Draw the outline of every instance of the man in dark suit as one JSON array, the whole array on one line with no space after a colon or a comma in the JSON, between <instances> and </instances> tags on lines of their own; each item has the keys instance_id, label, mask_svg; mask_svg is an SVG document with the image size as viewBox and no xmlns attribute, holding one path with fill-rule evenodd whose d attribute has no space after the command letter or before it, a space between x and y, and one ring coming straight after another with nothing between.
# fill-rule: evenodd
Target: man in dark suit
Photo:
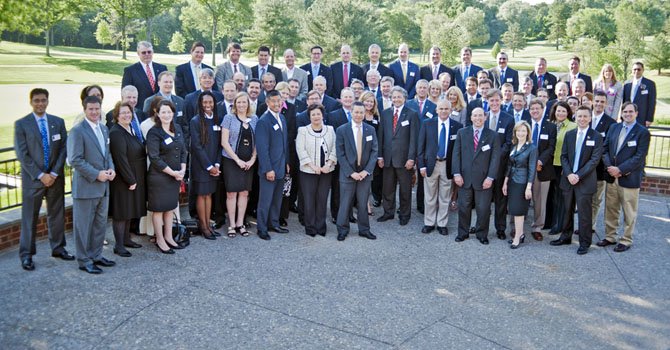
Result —
<instances>
[{"instance_id":1,"label":"man in dark suit","mask_svg":"<svg viewBox=\"0 0 670 350\"><path fill-rule=\"evenodd\" d=\"M187 94L200 89L199 82L199 73L202 69L207 68L212 69L211 67L203 63L202 63L206 49L203 43L197 41L193 43L190 51L191 55L191 60L183 64L177 66L175 70L175 83L176 95L183 99ZM218 90L215 86L214 90Z\"/></svg>"},{"instance_id":2,"label":"man in dark suit","mask_svg":"<svg viewBox=\"0 0 670 350\"><path fill-rule=\"evenodd\" d=\"M140 61L132 65L125 67L124 70L121 88L131 84L138 89L138 105L143 106L145 99L157 93L159 88L156 82L156 77L162 72L168 70L166 66L153 62L153 49L152 44L146 41L140 41L137 45L137 51Z\"/></svg>"},{"instance_id":3,"label":"man in dark suit","mask_svg":"<svg viewBox=\"0 0 670 350\"><path fill-rule=\"evenodd\" d=\"M103 272L98 266L112 267L116 264L102 256L103 244L106 229L109 199L109 182L113 180L116 175L109 147L109 135L106 126L100 121L101 113L101 101L96 97L90 96L83 101L85 117L83 121L73 127L67 140L67 157L73 169L72 189L73 205L73 227L77 260L79 264L79 269L91 274L98 274Z\"/></svg>"},{"instance_id":4,"label":"man in dark suit","mask_svg":"<svg viewBox=\"0 0 670 350\"><path fill-rule=\"evenodd\" d=\"M459 216L458 231L456 242L461 242L469 238L472 209L475 208L477 215L477 222L475 228L476 238L483 244L489 244L488 235L492 195L493 182L496 178L499 166L499 153L495 151L500 148L500 141L494 132L485 126L486 116L482 108L476 108L470 117L472 125L458 131L453 153L452 166L454 181L459 188L458 205Z\"/></svg>"},{"instance_id":5,"label":"man in dark suit","mask_svg":"<svg viewBox=\"0 0 670 350\"><path fill-rule=\"evenodd\" d=\"M37 221L43 198L47 200L47 221L48 235L53 257L60 258L64 260L74 260L74 256L68 253L66 249L64 215L64 167L66 155L66 147L67 133L63 119L45 112L49 102L49 92L45 89L37 88L30 91L30 102L33 112L16 121L14 127L14 147L17 158L21 164L22 213L19 252L22 268L29 271L34 270L35 266L32 260L32 255L36 254L35 241L37 237Z\"/></svg>"},{"instance_id":6,"label":"man in dark suit","mask_svg":"<svg viewBox=\"0 0 670 350\"><path fill-rule=\"evenodd\" d=\"M329 113L327 117L326 124L332 126L335 131L341 126L352 121L352 107L355 101L354 93L351 88L344 88L340 94L341 108L335 110ZM331 183L330 208L333 221L335 223L338 215L340 204L340 192L339 187L340 183L338 173L339 175L339 165L336 165L332 172ZM355 221L352 216L350 221Z\"/></svg>"},{"instance_id":7,"label":"man in dark suit","mask_svg":"<svg viewBox=\"0 0 670 350\"><path fill-rule=\"evenodd\" d=\"M354 79L365 80L365 76L361 67L351 62L352 56L352 51L349 45L342 45L340 52L341 61L335 63L330 66L333 80L332 88L329 90L332 97L335 98L339 96L342 89L350 86L350 82Z\"/></svg>"},{"instance_id":8,"label":"man in dark suit","mask_svg":"<svg viewBox=\"0 0 670 350\"><path fill-rule=\"evenodd\" d=\"M390 64L389 68L392 70L396 86L403 87L408 93L408 98L413 99L416 93L415 88L416 83L419 79L419 66L409 60L409 48L407 44L403 43L399 45L398 52L398 59Z\"/></svg>"},{"instance_id":9,"label":"man in dark suit","mask_svg":"<svg viewBox=\"0 0 670 350\"><path fill-rule=\"evenodd\" d=\"M593 101L593 108L591 124L591 128L598 132L604 140L611 125L616 124L616 122L610 116L605 113L605 109L607 105L607 93L598 89L594 94ZM601 159L596 167L597 183L597 190L593 197L592 208L592 229L595 230L595 228L597 217L603 197L606 185L606 171L603 158Z\"/></svg>"},{"instance_id":10,"label":"man in dark suit","mask_svg":"<svg viewBox=\"0 0 670 350\"><path fill-rule=\"evenodd\" d=\"M173 74L168 71L161 73L158 77L159 92L152 96L146 99L142 110L145 115L144 118L150 115L150 105L154 98L160 97L171 101L175 106L176 112L174 116L176 122L182 125L179 119L184 119L183 115L184 103L184 99L179 96L172 93L174 82Z\"/></svg>"},{"instance_id":11,"label":"man in dark suit","mask_svg":"<svg viewBox=\"0 0 670 350\"><path fill-rule=\"evenodd\" d=\"M136 88L131 85L127 85L121 89L121 101L128 103L132 107L133 111L133 119L131 122L131 126L136 134L139 132L140 135L136 135L141 142L144 142L139 126L146 118L146 116L142 109L137 107L138 96L138 92ZM106 120L105 124L109 130L114 123L113 116L113 112L111 109L105 116Z\"/></svg>"},{"instance_id":12,"label":"man in dark suit","mask_svg":"<svg viewBox=\"0 0 670 350\"><path fill-rule=\"evenodd\" d=\"M217 109L222 121L224 116L228 114L232 114L233 103L234 99L237 94L237 91L235 82L231 80L223 82L221 93L222 91L223 99L217 103ZM263 114L265 111L263 109Z\"/></svg>"},{"instance_id":13,"label":"man in dark suit","mask_svg":"<svg viewBox=\"0 0 670 350\"><path fill-rule=\"evenodd\" d=\"M420 79L424 79L428 81L434 80L438 80L441 74L446 72L449 73L450 79L450 86L455 86L455 81L453 78L455 74L455 71L441 63L441 49L437 46L432 46L430 50L431 62L425 66L421 67L420 72Z\"/></svg>"},{"instance_id":14,"label":"man in dark suit","mask_svg":"<svg viewBox=\"0 0 670 350\"><path fill-rule=\"evenodd\" d=\"M591 77L587 75L580 72L580 58L577 56L572 56L569 61L569 72L563 75L560 80L564 82L568 85L569 92L570 96L574 94L573 87L573 82L578 79L583 80L585 85L585 92L593 92L593 85Z\"/></svg>"},{"instance_id":15,"label":"man in dark suit","mask_svg":"<svg viewBox=\"0 0 670 350\"><path fill-rule=\"evenodd\" d=\"M637 122L646 127L648 127L653 123L654 119L656 104L656 87L654 82L647 78L643 77L644 69L644 64L638 61L633 64L632 71L632 79L626 82L624 86L623 99L624 102L632 102L636 104L638 110L637 117Z\"/></svg>"},{"instance_id":16,"label":"man in dark suit","mask_svg":"<svg viewBox=\"0 0 670 350\"><path fill-rule=\"evenodd\" d=\"M327 82L325 77L321 76L317 76L314 80L313 84L315 89L321 96L321 103L324 107L327 113L334 111L341 107L340 103L332 97L327 95L326 92Z\"/></svg>"},{"instance_id":17,"label":"man in dark suit","mask_svg":"<svg viewBox=\"0 0 670 350\"><path fill-rule=\"evenodd\" d=\"M382 98L382 93L380 83L382 77L379 71L375 70L368 70L366 74L366 90L372 92L375 96L378 101ZM381 106L377 106L380 108L381 110Z\"/></svg>"},{"instance_id":18,"label":"man in dark suit","mask_svg":"<svg viewBox=\"0 0 670 350\"><path fill-rule=\"evenodd\" d=\"M538 88L545 88L548 93L549 100L553 100L556 99L556 95L555 90L557 81L556 77L552 74L547 72L547 63L545 58L541 57L537 59L535 65L535 70L528 75L532 79L533 85L531 92L533 95L537 95Z\"/></svg>"},{"instance_id":19,"label":"man in dark suit","mask_svg":"<svg viewBox=\"0 0 670 350\"><path fill-rule=\"evenodd\" d=\"M262 86L261 80L255 78L251 78L247 84L246 91L249 96L250 103L250 107L256 114L256 115L260 117L260 114L257 113L258 109L263 102L258 99L261 94Z\"/></svg>"},{"instance_id":20,"label":"man in dark suit","mask_svg":"<svg viewBox=\"0 0 670 350\"><path fill-rule=\"evenodd\" d=\"M239 73L243 74L244 81L249 81L253 76L251 68L240 62L242 48L239 44L232 42L234 43L229 43L227 48L228 60L222 64L216 67L216 71L215 80L216 82L214 90L222 90L224 82L227 80L234 80L234 74Z\"/></svg>"},{"instance_id":21,"label":"man in dark suit","mask_svg":"<svg viewBox=\"0 0 670 350\"><path fill-rule=\"evenodd\" d=\"M399 187L400 194L399 219L400 225L406 225L409 221L411 214L411 191L412 185L411 180L416 158L416 143L420 126L418 115L415 111L405 106L405 102L407 98L407 92L401 87L395 86L392 90L391 96L394 106L382 112L381 121L378 130L379 149L378 162L379 167L383 169L383 201L384 213L377 221L382 222L393 219L396 210L395 206L396 188Z\"/></svg>"},{"instance_id":22,"label":"man in dark suit","mask_svg":"<svg viewBox=\"0 0 670 350\"><path fill-rule=\"evenodd\" d=\"M464 101L469 105L471 103L475 100L480 99L482 96L479 91L479 84L476 77L467 77L466 80L466 88L463 92ZM492 83L491 83L488 88L492 87ZM468 118L468 123L470 122ZM469 119L469 112L468 117Z\"/></svg>"},{"instance_id":23,"label":"man in dark suit","mask_svg":"<svg viewBox=\"0 0 670 350\"><path fill-rule=\"evenodd\" d=\"M333 78L332 73L329 67L321 63L321 59L323 51L322 47L318 46L313 46L310 50L311 61L299 67L308 73L307 81L308 83L308 92L314 89L313 85L313 81L316 76L323 76L326 81L326 87L325 91L329 94L329 92L332 87L333 82Z\"/></svg>"},{"instance_id":24,"label":"man in dark suit","mask_svg":"<svg viewBox=\"0 0 670 350\"><path fill-rule=\"evenodd\" d=\"M597 189L597 178L595 170L603 151L603 140L599 133L590 128L591 116L591 111L588 107L580 106L575 113L575 117L578 127L567 132L564 139L561 155L562 172L560 185L563 195L566 211L562 234L558 239L549 243L554 246L567 245L571 244L574 227L574 215L575 207L580 209L578 213L579 243L577 254L582 255L587 253L592 242L591 221L592 210L588 210L592 203L592 197Z\"/></svg>"},{"instance_id":25,"label":"man in dark suit","mask_svg":"<svg viewBox=\"0 0 670 350\"><path fill-rule=\"evenodd\" d=\"M512 103L513 108L510 112L514 119L515 124L522 120L526 121L530 123L531 116L526 108L526 100L525 96L523 92L515 92L513 96Z\"/></svg>"},{"instance_id":26,"label":"man in dark suit","mask_svg":"<svg viewBox=\"0 0 670 350\"><path fill-rule=\"evenodd\" d=\"M307 108L312 105L316 105L317 104L321 105L321 94L315 90L310 90L307 94L306 104ZM298 128L309 125L311 122L308 114L306 110L301 112L297 113L296 118L296 127ZM327 118L328 114L327 112L323 117L323 124L330 125Z\"/></svg>"},{"instance_id":27,"label":"man in dark suit","mask_svg":"<svg viewBox=\"0 0 670 350\"><path fill-rule=\"evenodd\" d=\"M255 131L258 162L259 186L259 196L257 212L257 225L259 239L270 240L269 231L286 234L288 230L280 226L279 219L285 175L288 170L288 126L285 119L281 114L282 101L279 91L273 90L268 95L266 101L268 109L258 121Z\"/></svg>"},{"instance_id":28,"label":"man in dark suit","mask_svg":"<svg viewBox=\"0 0 670 350\"><path fill-rule=\"evenodd\" d=\"M425 193L424 202L425 213L424 218L424 225L421 232L426 234L432 232L437 224L437 231L442 235L448 235L447 224L448 220L452 173L451 168L452 155L458 130L464 126L448 117L451 113L451 103L446 100L440 100L437 105L437 117L426 119L422 121L418 139L417 154L418 168L421 176L424 180L424 189Z\"/></svg>"},{"instance_id":29,"label":"man in dark suit","mask_svg":"<svg viewBox=\"0 0 670 350\"><path fill-rule=\"evenodd\" d=\"M336 129L336 152L339 166L340 196L341 201L337 217L338 241L343 241L349 233L349 218L355 199L358 215L358 228L359 236L372 240L376 239L375 235L370 232L369 219L367 212L367 206L373 172L377 156L378 146L374 128L363 122L365 115L365 106L360 102L354 102L352 109L352 120Z\"/></svg>"},{"instance_id":30,"label":"man in dark suit","mask_svg":"<svg viewBox=\"0 0 670 350\"><path fill-rule=\"evenodd\" d=\"M478 66L471 63L472 51L470 47L465 47L461 49L461 64L453 67L454 73L453 79L455 83L462 91L466 91L466 83L468 77L476 77L478 72L483 69Z\"/></svg>"},{"instance_id":31,"label":"man in dark suit","mask_svg":"<svg viewBox=\"0 0 670 350\"><path fill-rule=\"evenodd\" d=\"M506 83L504 84L503 84L501 89L500 89L503 96L503 99L501 108L504 112L512 114L511 113L513 110L513 103L512 103L514 91L511 83Z\"/></svg>"},{"instance_id":32,"label":"man in dark suit","mask_svg":"<svg viewBox=\"0 0 670 350\"><path fill-rule=\"evenodd\" d=\"M625 102L622 109L622 123L612 125L607 134L603 159L607 169L606 201L605 216L606 237L596 244L602 247L616 244L621 209L623 209L624 229L623 236L619 239L614 251L621 252L628 250L633 242L633 237L638 211L639 192L644 170L644 166L650 142L650 132L636 121L638 112L635 103Z\"/></svg>"},{"instance_id":33,"label":"man in dark suit","mask_svg":"<svg viewBox=\"0 0 670 350\"><path fill-rule=\"evenodd\" d=\"M469 119L469 117L475 108L482 108L488 116L489 110L490 112L490 107L487 100L488 93L492 86L492 84L490 80L487 79L482 81L478 85L478 96L481 96L471 101L467 105L467 115ZM468 83L471 83L474 78L471 78Z\"/></svg>"},{"instance_id":34,"label":"man in dark suit","mask_svg":"<svg viewBox=\"0 0 670 350\"><path fill-rule=\"evenodd\" d=\"M261 79L267 73L272 73L275 78L275 82L283 81L281 69L269 64L270 53L270 49L266 46L261 46L258 50L258 65L251 68L253 78Z\"/></svg>"},{"instance_id":35,"label":"man in dark suit","mask_svg":"<svg viewBox=\"0 0 670 350\"><path fill-rule=\"evenodd\" d=\"M287 102L295 105L296 114L301 112L306 111L307 107L305 100L307 92L305 92L304 96L300 97L300 88L301 84L297 79L293 78L287 80L289 88L289 96Z\"/></svg>"},{"instance_id":36,"label":"man in dark suit","mask_svg":"<svg viewBox=\"0 0 670 350\"><path fill-rule=\"evenodd\" d=\"M508 67L508 56L506 52L502 51L498 53L497 58L498 65L488 70L489 79L493 81L493 86L498 89L502 89L502 86L506 83L510 83L513 87L513 91L518 91L519 86L519 82L518 71Z\"/></svg>"},{"instance_id":37,"label":"man in dark suit","mask_svg":"<svg viewBox=\"0 0 670 350\"><path fill-rule=\"evenodd\" d=\"M393 76L393 72L387 67L379 61L381 56L381 47L377 44L371 44L368 49L369 62L362 66L363 72L366 79L370 70L376 70L380 74L380 78L387 76Z\"/></svg>"}]
</instances>

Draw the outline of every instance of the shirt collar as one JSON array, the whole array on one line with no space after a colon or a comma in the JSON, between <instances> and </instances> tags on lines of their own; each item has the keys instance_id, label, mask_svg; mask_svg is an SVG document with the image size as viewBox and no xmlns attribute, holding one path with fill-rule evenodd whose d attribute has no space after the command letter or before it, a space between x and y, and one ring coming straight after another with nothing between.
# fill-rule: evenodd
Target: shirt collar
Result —
<instances>
[{"instance_id":1,"label":"shirt collar","mask_svg":"<svg viewBox=\"0 0 670 350\"><path fill-rule=\"evenodd\" d=\"M36 121L38 121L38 122L43 119L46 121L47 121L47 113L45 112L43 116L37 116L34 112L32 113Z\"/></svg>"},{"instance_id":2,"label":"shirt collar","mask_svg":"<svg viewBox=\"0 0 670 350\"><path fill-rule=\"evenodd\" d=\"M88 118L84 117L84 120L90 125L93 130L95 130L98 126L99 128L100 122L95 123L90 121Z\"/></svg>"}]
</instances>

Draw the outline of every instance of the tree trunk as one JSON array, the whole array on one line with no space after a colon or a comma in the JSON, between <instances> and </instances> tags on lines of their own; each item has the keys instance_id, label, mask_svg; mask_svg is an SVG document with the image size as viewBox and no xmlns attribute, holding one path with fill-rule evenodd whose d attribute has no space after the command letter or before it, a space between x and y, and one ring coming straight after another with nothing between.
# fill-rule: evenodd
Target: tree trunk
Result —
<instances>
[{"instance_id":1,"label":"tree trunk","mask_svg":"<svg viewBox=\"0 0 670 350\"><path fill-rule=\"evenodd\" d=\"M47 57L51 57L50 52L50 33L51 29L50 28L45 30L45 39L46 55Z\"/></svg>"},{"instance_id":2,"label":"tree trunk","mask_svg":"<svg viewBox=\"0 0 670 350\"><path fill-rule=\"evenodd\" d=\"M127 27L123 26L122 31L121 43L122 55L122 59L125 60L127 59L126 52L127 45L125 44L127 43L126 28Z\"/></svg>"},{"instance_id":3,"label":"tree trunk","mask_svg":"<svg viewBox=\"0 0 670 350\"><path fill-rule=\"evenodd\" d=\"M274 65L275 54L276 52L276 48L277 47L273 46L271 48L271 54L270 65ZM278 77L277 80L279 79Z\"/></svg>"},{"instance_id":4,"label":"tree trunk","mask_svg":"<svg viewBox=\"0 0 670 350\"><path fill-rule=\"evenodd\" d=\"M216 47L217 41L216 42L217 23L218 25L216 15L213 15L212 34L211 33L212 51L212 67L216 67Z\"/></svg>"},{"instance_id":5,"label":"tree trunk","mask_svg":"<svg viewBox=\"0 0 670 350\"><path fill-rule=\"evenodd\" d=\"M152 39L152 18L145 18L146 24L146 41L150 42L150 43L152 42L151 37Z\"/></svg>"}]
</instances>

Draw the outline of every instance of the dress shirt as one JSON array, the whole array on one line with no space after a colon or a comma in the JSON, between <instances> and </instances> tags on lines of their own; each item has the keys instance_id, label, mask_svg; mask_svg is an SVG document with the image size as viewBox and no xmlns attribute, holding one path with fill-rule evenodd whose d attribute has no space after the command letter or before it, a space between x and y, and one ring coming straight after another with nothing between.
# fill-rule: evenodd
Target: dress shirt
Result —
<instances>
[{"instance_id":1,"label":"dress shirt","mask_svg":"<svg viewBox=\"0 0 670 350\"><path fill-rule=\"evenodd\" d=\"M294 67L290 69L287 66L286 70L287 80L292 79L293 77L294 72L295 68L295 65Z\"/></svg>"},{"instance_id":2,"label":"dress shirt","mask_svg":"<svg viewBox=\"0 0 670 350\"><path fill-rule=\"evenodd\" d=\"M196 89L196 90L200 89L199 78L197 74L197 70L198 68L202 69L202 68L201 64L195 64L194 62L190 61L190 66L192 73L192 77L193 77Z\"/></svg>"},{"instance_id":3,"label":"dress shirt","mask_svg":"<svg viewBox=\"0 0 670 350\"><path fill-rule=\"evenodd\" d=\"M48 125L49 125L47 116L46 112L43 116L37 116L34 112L33 115L37 124L38 128L39 131L40 127L40 120L44 120L46 124L47 139L48 139L51 146L51 139ZM50 173L53 177L57 177L59 175L58 174L54 172L50 172ZM41 172L38 176L38 181L45 174Z\"/></svg>"},{"instance_id":4,"label":"dress shirt","mask_svg":"<svg viewBox=\"0 0 670 350\"><path fill-rule=\"evenodd\" d=\"M602 117L604 113L604 112L597 115L593 115L591 123L591 128L595 130L595 129Z\"/></svg>"}]
</instances>

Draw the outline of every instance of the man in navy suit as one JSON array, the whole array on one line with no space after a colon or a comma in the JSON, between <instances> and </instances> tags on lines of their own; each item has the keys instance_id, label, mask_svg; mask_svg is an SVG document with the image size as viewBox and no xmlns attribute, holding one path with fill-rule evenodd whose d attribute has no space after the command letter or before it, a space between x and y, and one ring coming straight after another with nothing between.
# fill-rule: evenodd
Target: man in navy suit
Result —
<instances>
[{"instance_id":1,"label":"man in navy suit","mask_svg":"<svg viewBox=\"0 0 670 350\"><path fill-rule=\"evenodd\" d=\"M251 68L253 78L262 79L266 73L272 73L275 78L275 82L283 81L282 73L280 69L270 64L269 65L270 53L270 49L266 46L261 46L258 50L258 65Z\"/></svg>"},{"instance_id":2,"label":"man in navy suit","mask_svg":"<svg viewBox=\"0 0 670 350\"><path fill-rule=\"evenodd\" d=\"M214 91L213 88L215 84L215 78L214 71L208 68L206 68L201 71L199 80L200 84L200 89L188 94L184 100L184 109L183 114L188 122L198 113L197 106L197 102L200 95L203 91L210 91L214 95L216 104L217 103L223 100L223 95L218 91ZM189 133L188 127L183 130L187 142Z\"/></svg>"},{"instance_id":3,"label":"man in navy suit","mask_svg":"<svg viewBox=\"0 0 670 350\"><path fill-rule=\"evenodd\" d=\"M514 120L514 124L522 120L526 121L530 123L531 115L530 117L529 111L525 108L526 104L526 98L523 92L516 92L513 94L512 103L513 109L509 113L513 116Z\"/></svg>"},{"instance_id":4,"label":"man in navy suit","mask_svg":"<svg viewBox=\"0 0 670 350\"><path fill-rule=\"evenodd\" d=\"M502 51L498 53L497 58L498 65L488 70L489 79L493 80L494 87L500 90L505 83L510 83L513 87L513 91L517 91L519 87L519 82L518 71L508 67L508 56L506 52Z\"/></svg>"},{"instance_id":5,"label":"man in navy suit","mask_svg":"<svg viewBox=\"0 0 670 350\"><path fill-rule=\"evenodd\" d=\"M487 101L487 98L489 91L492 87L492 82L487 79L482 81L478 85L477 90L479 97L472 101L467 104L467 115L469 119L469 117L475 108L482 108L488 116L490 109L490 107ZM475 78L468 78L470 85L472 82Z\"/></svg>"},{"instance_id":6,"label":"man in navy suit","mask_svg":"<svg viewBox=\"0 0 670 350\"><path fill-rule=\"evenodd\" d=\"M143 106L145 99L157 93L159 89L157 82L157 76L162 72L167 70L167 66L153 62L153 49L152 44L146 41L140 41L137 45L137 51L140 61L132 65L125 67L122 80L122 87L129 85L135 86L138 90L138 105Z\"/></svg>"},{"instance_id":7,"label":"man in navy suit","mask_svg":"<svg viewBox=\"0 0 670 350\"><path fill-rule=\"evenodd\" d=\"M632 80L627 81L624 86L623 99L624 102L632 102L636 104L638 110L637 117L637 122L646 127L648 127L653 123L654 119L656 104L656 87L654 82L647 78L643 77L644 69L644 64L638 61L633 64L632 71Z\"/></svg>"},{"instance_id":8,"label":"man in navy suit","mask_svg":"<svg viewBox=\"0 0 670 350\"><path fill-rule=\"evenodd\" d=\"M342 45L340 52L341 61L335 63L330 66L333 80L332 89L330 89L330 95L334 98L339 97L341 90L346 87L350 87L350 82L354 79L365 80L365 76L361 67L351 62L352 56L352 51L350 45Z\"/></svg>"},{"instance_id":9,"label":"man in navy suit","mask_svg":"<svg viewBox=\"0 0 670 350\"><path fill-rule=\"evenodd\" d=\"M573 82L579 79L583 80L585 85L585 92L593 92L593 85L592 80L590 76L580 72L580 58L577 56L572 56L569 61L569 72L561 77L561 81L565 82L568 86L570 96L574 94L573 86Z\"/></svg>"},{"instance_id":10,"label":"man in navy suit","mask_svg":"<svg viewBox=\"0 0 670 350\"><path fill-rule=\"evenodd\" d=\"M419 67L414 63L409 61L409 48L407 44L403 43L399 45L398 52L398 59L389 65L392 71L396 86L403 87L408 93L408 98L413 99L416 93L415 88L416 83L419 79Z\"/></svg>"},{"instance_id":11,"label":"man in navy suit","mask_svg":"<svg viewBox=\"0 0 670 350\"><path fill-rule=\"evenodd\" d=\"M322 76L317 76L314 80L313 85L314 83L314 89L321 94L321 103L324 107L327 113L329 113L341 107L340 103L336 100L326 94L326 90L327 84L326 78Z\"/></svg>"},{"instance_id":12,"label":"man in navy suit","mask_svg":"<svg viewBox=\"0 0 670 350\"><path fill-rule=\"evenodd\" d=\"M191 60L188 62L177 66L175 72L175 83L176 95L184 99L187 94L200 89L199 82L199 73L202 69L207 68L212 69L211 67L203 63L202 63L206 49L204 44L198 41L193 43L190 51L191 55Z\"/></svg>"},{"instance_id":13,"label":"man in navy suit","mask_svg":"<svg viewBox=\"0 0 670 350\"><path fill-rule=\"evenodd\" d=\"M638 110L636 104L625 102L622 109L622 123L612 125L607 134L603 158L607 171L606 200L605 217L606 237L596 244L602 247L617 244L617 231L619 224L620 212L623 208L624 230L623 235L614 249L615 252L622 252L628 250L633 242L633 232L636 224L640 187L644 171L645 162L650 142L650 134L647 129L636 123Z\"/></svg>"},{"instance_id":14,"label":"man in navy suit","mask_svg":"<svg viewBox=\"0 0 670 350\"><path fill-rule=\"evenodd\" d=\"M289 88L289 94L288 98L286 102L295 105L296 114L307 110L307 106L304 100L306 98L307 90L304 94L304 96L301 95L301 85L300 81L294 78L292 78L287 80Z\"/></svg>"},{"instance_id":15,"label":"man in navy suit","mask_svg":"<svg viewBox=\"0 0 670 350\"><path fill-rule=\"evenodd\" d=\"M607 105L607 96L606 92L600 90L596 90L593 99L593 106L591 128L597 131L601 136L605 140L609 128L617 122L604 112ZM592 208L592 227L594 231L595 228L597 217L603 197L606 185L606 171L603 158L601 159L596 168L597 180L597 190L593 197Z\"/></svg>"},{"instance_id":16,"label":"man in navy suit","mask_svg":"<svg viewBox=\"0 0 670 350\"><path fill-rule=\"evenodd\" d=\"M461 49L461 64L453 67L454 72L455 74L453 78L456 84L462 91L466 91L466 83L468 77L476 77L478 72L483 69L478 66L471 63L472 51L470 47L465 47Z\"/></svg>"},{"instance_id":17,"label":"man in navy suit","mask_svg":"<svg viewBox=\"0 0 670 350\"><path fill-rule=\"evenodd\" d=\"M279 92L273 89L265 99L269 109L262 115L257 124L255 134L258 162L259 186L259 196L257 212L257 225L259 239L270 240L269 231L286 234L288 230L280 226L279 219L285 175L288 171L288 126L285 119L281 114L282 100Z\"/></svg>"},{"instance_id":18,"label":"man in navy suit","mask_svg":"<svg viewBox=\"0 0 670 350\"><path fill-rule=\"evenodd\" d=\"M537 92L539 88L545 88L547 91L549 100L553 100L556 99L556 88L557 80L555 76L547 71L547 62L545 58L541 57L536 59L535 66L535 70L528 75L532 79L533 85L531 92L532 94L537 96Z\"/></svg>"},{"instance_id":19,"label":"man in navy suit","mask_svg":"<svg viewBox=\"0 0 670 350\"><path fill-rule=\"evenodd\" d=\"M382 77L379 71L375 70L368 70L366 74L366 90L371 91L379 101L380 97L381 99L382 94L381 90L380 81Z\"/></svg>"},{"instance_id":20,"label":"man in navy suit","mask_svg":"<svg viewBox=\"0 0 670 350\"><path fill-rule=\"evenodd\" d=\"M380 79L385 76L393 76L393 72L387 67L379 61L381 56L381 47L377 44L371 44L368 49L369 62L362 66L363 71L365 76L367 77L367 75L370 70L374 70L378 71L380 75Z\"/></svg>"},{"instance_id":21,"label":"man in navy suit","mask_svg":"<svg viewBox=\"0 0 670 350\"><path fill-rule=\"evenodd\" d=\"M464 101L469 104L476 100L481 98L482 96L479 91L479 84L476 77L468 77L466 80L466 88L463 92ZM490 83L488 89L493 85ZM469 112L468 115L469 118Z\"/></svg>"},{"instance_id":22,"label":"man in navy suit","mask_svg":"<svg viewBox=\"0 0 670 350\"><path fill-rule=\"evenodd\" d=\"M429 81L434 80L438 80L441 74L446 72L449 73L450 81L449 86L454 86L455 82L453 78L455 74L455 71L441 63L441 49L437 46L432 46L430 50L431 62L425 66L420 68L420 78Z\"/></svg>"},{"instance_id":23,"label":"man in navy suit","mask_svg":"<svg viewBox=\"0 0 670 350\"><path fill-rule=\"evenodd\" d=\"M162 73L158 76L159 92L149 98L146 99L142 110L145 115L145 119L150 113L150 105L154 98L161 97L171 101L175 106L176 112L174 116L176 122L177 122L181 125L183 124L178 121L183 118L184 99L179 96L172 93L174 84L174 77L172 73L168 71Z\"/></svg>"},{"instance_id":24,"label":"man in navy suit","mask_svg":"<svg viewBox=\"0 0 670 350\"><path fill-rule=\"evenodd\" d=\"M308 92L314 89L313 85L313 81L316 76L323 76L326 81L326 89L325 91L329 94L331 87L332 89L333 79L331 68L321 63L321 60L323 51L322 47L318 46L313 46L310 50L310 54L311 58L310 62L299 67L308 73L307 81L308 83Z\"/></svg>"},{"instance_id":25,"label":"man in navy suit","mask_svg":"<svg viewBox=\"0 0 670 350\"><path fill-rule=\"evenodd\" d=\"M445 236L449 233L447 228L452 177L451 168L452 155L458 130L464 126L448 117L451 113L451 103L446 100L440 100L437 105L437 117L426 119L422 121L418 139L417 154L418 168L421 176L424 180L425 199L424 206L425 210L424 225L421 232L426 234L432 232L437 224L438 233Z\"/></svg>"}]
</instances>

